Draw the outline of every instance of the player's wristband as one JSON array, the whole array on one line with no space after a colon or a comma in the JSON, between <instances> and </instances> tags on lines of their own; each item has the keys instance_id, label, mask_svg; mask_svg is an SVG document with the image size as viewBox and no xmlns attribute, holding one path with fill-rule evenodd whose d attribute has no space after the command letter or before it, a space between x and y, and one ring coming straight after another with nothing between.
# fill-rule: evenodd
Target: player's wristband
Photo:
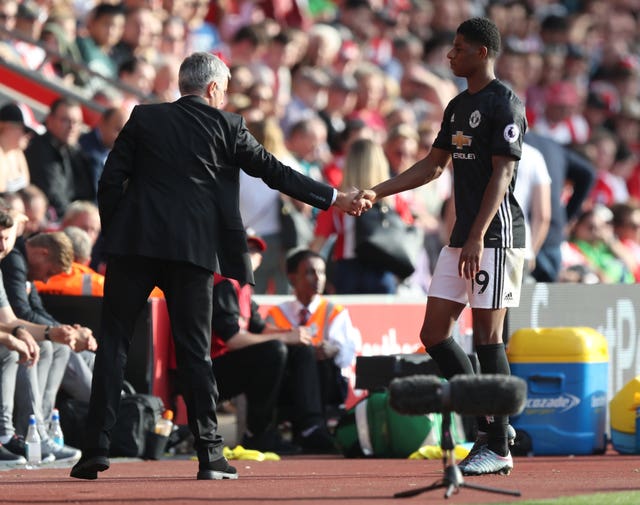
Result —
<instances>
[{"instance_id":1,"label":"player's wristband","mask_svg":"<svg viewBox=\"0 0 640 505\"><path fill-rule=\"evenodd\" d=\"M51 329L51 326L47 325L44 331L44 339L50 341L51 339L50 333Z\"/></svg>"}]
</instances>

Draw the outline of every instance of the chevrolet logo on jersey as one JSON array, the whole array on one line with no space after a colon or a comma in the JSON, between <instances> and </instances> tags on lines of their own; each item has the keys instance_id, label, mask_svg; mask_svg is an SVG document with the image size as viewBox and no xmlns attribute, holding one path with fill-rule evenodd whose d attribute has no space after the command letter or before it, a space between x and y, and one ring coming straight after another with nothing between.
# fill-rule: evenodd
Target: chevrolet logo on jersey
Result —
<instances>
[{"instance_id":1,"label":"chevrolet logo on jersey","mask_svg":"<svg viewBox=\"0 0 640 505\"><path fill-rule=\"evenodd\" d=\"M464 135L462 131L457 131L452 137L452 145L456 145L456 149L460 150L464 147L470 146L472 142L472 137L470 136Z\"/></svg>"}]
</instances>

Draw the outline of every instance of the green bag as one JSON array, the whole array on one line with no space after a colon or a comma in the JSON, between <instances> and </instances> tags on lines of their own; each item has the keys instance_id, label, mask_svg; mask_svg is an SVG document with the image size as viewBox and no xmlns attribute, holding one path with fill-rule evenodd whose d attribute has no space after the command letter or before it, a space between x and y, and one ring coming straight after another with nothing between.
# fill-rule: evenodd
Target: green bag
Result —
<instances>
[{"instance_id":1,"label":"green bag","mask_svg":"<svg viewBox=\"0 0 640 505\"><path fill-rule=\"evenodd\" d=\"M427 445L440 445L442 417L441 413L432 413L425 415L406 415L396 412L390 405L388 399L388 391L371 393L368 397L361 400L341 418L336 428L335 438L344 455L350 457L406 458L421 447ZM451 412L452 420L451 426L454 443L464 443L464 432L455 414Z\"/></svg>"}]
</instances>

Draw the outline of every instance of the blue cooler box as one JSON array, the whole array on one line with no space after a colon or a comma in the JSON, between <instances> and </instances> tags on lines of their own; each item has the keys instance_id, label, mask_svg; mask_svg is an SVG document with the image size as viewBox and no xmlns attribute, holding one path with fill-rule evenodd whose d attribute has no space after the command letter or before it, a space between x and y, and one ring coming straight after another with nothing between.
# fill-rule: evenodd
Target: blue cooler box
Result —
<instances>
[{"instance_id":1,"label":"blue cooler box","mask_svg":"<svg viewBox=\"0 0 640 505\"><path fill-rule=\"evenodd\" d=\"M531 439L531 452L536 455L594 454L604 452L606 448L606 416L608 381L608 347L606 339L592 328L584 327L558 327L554 328L530 328L518 330L512 335L508 344L507 352L512 374L526 380L528 388L526 406L520 415L511 417L511 424L519 432L524 432Z\"/></svg>"}]
</instances>

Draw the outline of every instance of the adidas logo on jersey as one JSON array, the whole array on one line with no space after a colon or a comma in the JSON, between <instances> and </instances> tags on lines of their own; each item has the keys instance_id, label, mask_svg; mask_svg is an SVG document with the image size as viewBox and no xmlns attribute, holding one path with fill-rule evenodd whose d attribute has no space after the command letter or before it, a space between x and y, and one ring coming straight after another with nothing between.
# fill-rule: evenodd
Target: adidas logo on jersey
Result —
<instances>
[{"instance_id":1,"label":"adidas logo on jersey","mask_svg":"<svg viewBox=\"0 0 640 505\"><path fill-rule=\"evenodd\" d=\"M509 292L504 295L504 300L507 301L511 301L513 300L513 296L511 292Z\"/></svg>"}]
</instances>

